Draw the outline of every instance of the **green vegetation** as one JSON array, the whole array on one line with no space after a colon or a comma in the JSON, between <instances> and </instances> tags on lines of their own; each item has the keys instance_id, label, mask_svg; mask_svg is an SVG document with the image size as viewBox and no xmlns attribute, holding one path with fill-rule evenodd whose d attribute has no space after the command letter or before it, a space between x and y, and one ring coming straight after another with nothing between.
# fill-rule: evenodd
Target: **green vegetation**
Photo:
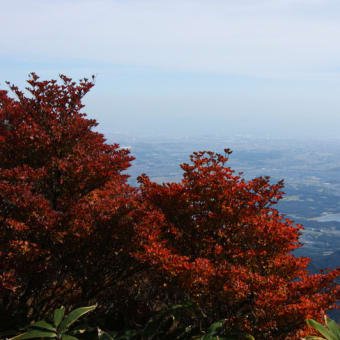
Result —
<instances>
[{"instance_id":1,"label":"green vegetation","mask_svg":"<svg viewBox=\"0 0 340 340\"><path fill-rule=\"evenodd\" d=\"M251 335L238 332L226 332L224 326L225 320L216 321L206 330L196 328L191 325L184 327L179 325L180 319L184 317L186 313L196 307L193 303L188 303L184 305L175 305L170 307L167 311L158 313L147 322L145 326L138 329L129 329L122 332L103 330L98 327L92 327L85 323L79 327L72 329L69 328L81 317L85 314L94 310L97 306L83 307L75 309L65 316L65 308L63 307L56 309L53 314L52 322L49 323L43 320L33 323L26 332L19 334L7 340L37 339L54 338L60 340L79 340L73 335L78 335L84 339L115 340L162 340L195 340L255 340Z\"/></svg>"},{"instance_id":2,"label":"green vegetation","mask_svg":"<svg viewBox=\"0 0 340 340\"><path fill-rule=\"evenodd\" d=\"M55 310L53 315L53 319L52 323L48 323L44 320L40 321L34 323L27 332L18 335L10 339L11 340L35 339L40 338L55 338L59 340L76 340L78 339L72 335L83 333L86 330L77 328L79 329L69 330L70 326L74 323L81 317L85 314L89 312L94 310L97 306L92 306L88 307L81 307L76 309L72 311L65 317L65 308L63 307Z\"/></svg>"},{"instance_id":3,"label":"green vegetation","mask_svg":"<svg viewBox=\"0 0 340 340\"><path fill-rule=\"evenodd\" d=\"M308 336L303 339L306 340L340 340L340 326L333 320L325 316L324 319L325 326L318 322L314 320L310 319L307 320L307 324L316 330L321 334L325 337L323 338L322 338L318 336Z\"/></svg>"}]
</instances>

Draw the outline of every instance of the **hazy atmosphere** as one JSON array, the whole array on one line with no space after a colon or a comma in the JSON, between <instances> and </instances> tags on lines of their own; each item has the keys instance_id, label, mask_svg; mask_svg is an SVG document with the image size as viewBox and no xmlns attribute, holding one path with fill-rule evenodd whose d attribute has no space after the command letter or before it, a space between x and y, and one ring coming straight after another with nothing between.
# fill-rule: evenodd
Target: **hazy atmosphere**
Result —
<instances>
[{"instance_id":1,"label":"hazy atmosphere","mask_svg":"<svg viewBox=\"0 0 340 340\"><path fill-rule=\"evenodd\" d=\"M2 2L0 20L7 33L1 35L0 86L4 89L6 79L22 87L29 73L34 71L44 79L56 78L60 72L76 79L96 75L96 86L86 98L86 112L100 123L99 129L104 132L165 136L210 135L247 135L258 136L338 138L340 119L340 44L340 2L331 0L278 0L274 1L230 0L194 0L124 0L71 0L65 1L37 0L31 1L14 0Z\"/></svg>"}]
</instances>

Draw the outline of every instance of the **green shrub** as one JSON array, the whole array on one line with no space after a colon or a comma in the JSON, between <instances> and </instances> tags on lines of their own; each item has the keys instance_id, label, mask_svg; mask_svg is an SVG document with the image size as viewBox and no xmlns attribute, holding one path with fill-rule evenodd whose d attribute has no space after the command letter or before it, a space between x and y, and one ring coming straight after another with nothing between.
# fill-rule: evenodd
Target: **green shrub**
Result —
<instances>
[{"instance_id":1,"label":"green shrub","mask_svg":"<svg viewBox=\"0 0 340 340\"><path fill-rule=\"evenodd\" d=\"M52 324L45 321L44 320L34 323L28 331L14 337L8 340L36 339L41 338L54 338L62 340L79 340L75 337L73 335L84 332L86 330L80 329L69 330L70 326L80 318L80 317L96 308L96 305L93 306L85 307L81 307L74 310L65 316L65 308L63 307L59 308L54 311Z\"/></svg>"},{"instance_id":2,"label":"green shrub","mask_svg":"<svg viewBox=\"0 0 340 340\"><path fill-rule=\"evenodd\" d=\"M91 328L87 326L69 329L80 317L96 308L96 306L82 307L75 309L65 316L65 308L62 307L54 311L52 319L50 323L43 320L36 322L25 332L8 339L9 340L37 339L54 338L60 340L79 340L75 335L82 334L82 338L90 339L109 340L186 340L190 339L195 340L256 340L251 335L228 331L224 320L217 321L212 324L205 330L198 326L200 320L189 319L187 315L197 309L196 305L190 302L180 305L173 305L166 310L157 313L147 322L145 326L137 329L128 329L124 331L113 331L103 330L99 328Z\"/></svg>"},{"instance_id":3,"label":"green shrub","mask_svg":"<svg viewBox=\"0 0 340 340\"><path fill-rule=\"evenodd\" d=\"M304 340L326 340L324 339L331 340L340 340L340 328L338 324L333 320L325 316L324 318L325 322L325 326L318 322L312 319L309 319L306 321L308 325L312 327L324 336L324 338L317 336L308 336L303 339Z\"/></svg>"}]
</instances>

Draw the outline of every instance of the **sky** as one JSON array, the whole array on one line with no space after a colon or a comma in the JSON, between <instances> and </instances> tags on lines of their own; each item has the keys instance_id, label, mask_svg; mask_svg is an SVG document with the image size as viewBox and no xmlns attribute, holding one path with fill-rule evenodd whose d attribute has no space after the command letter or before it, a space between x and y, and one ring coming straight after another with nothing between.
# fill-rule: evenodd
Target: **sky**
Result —
<instances>
[{"instance_id":1,"label":"sky","mask_svg":"<svg viewBox=\"0 0 340 340\"><path fill-rule=\"evenodd\" d=\"M340 2L335 0L32 0L2 1L0 15L3 30L0 39L0 88L6 88L6 80L23 87L30 72L35 72L43 79L56 79L60 73L76 79L96 75L95 86L84 99L86 113L99 122L99 130L105 133L118 133L140 136L169 136L179 137L195 135L241 135L297 138L340 138Z\"/></svg>"}]
</instances>

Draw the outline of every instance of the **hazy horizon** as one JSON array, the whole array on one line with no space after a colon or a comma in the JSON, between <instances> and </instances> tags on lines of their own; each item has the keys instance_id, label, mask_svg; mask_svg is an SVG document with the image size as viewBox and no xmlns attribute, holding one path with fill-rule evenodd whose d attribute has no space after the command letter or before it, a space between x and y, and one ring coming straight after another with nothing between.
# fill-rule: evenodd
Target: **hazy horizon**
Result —
<instances>
[{"instance_id":1,"label":"hazy horizon","mask_svg":"<svg viewBox=\"0 0 340 340\"><path fill-rule=\"evenodd\" d=\"M23 88L29 72L36 72L43 79L57 78L59 73L78 79L96 74L96 85L85 98L85 111L99 122L99 130L104 132L182 137L200 135L243 135L297 138L338 138L340 122L340 46L337 41L340 34L340 3L334 0L261 0L255 1L151 0L72 0L68 1L36 0L30 2L13 0L3 4L0 17L4 27L11 28L0 38L2 50L0 57L0 88L6 88L5 81L9 80Z\"/></svg>"}]
</instances>

